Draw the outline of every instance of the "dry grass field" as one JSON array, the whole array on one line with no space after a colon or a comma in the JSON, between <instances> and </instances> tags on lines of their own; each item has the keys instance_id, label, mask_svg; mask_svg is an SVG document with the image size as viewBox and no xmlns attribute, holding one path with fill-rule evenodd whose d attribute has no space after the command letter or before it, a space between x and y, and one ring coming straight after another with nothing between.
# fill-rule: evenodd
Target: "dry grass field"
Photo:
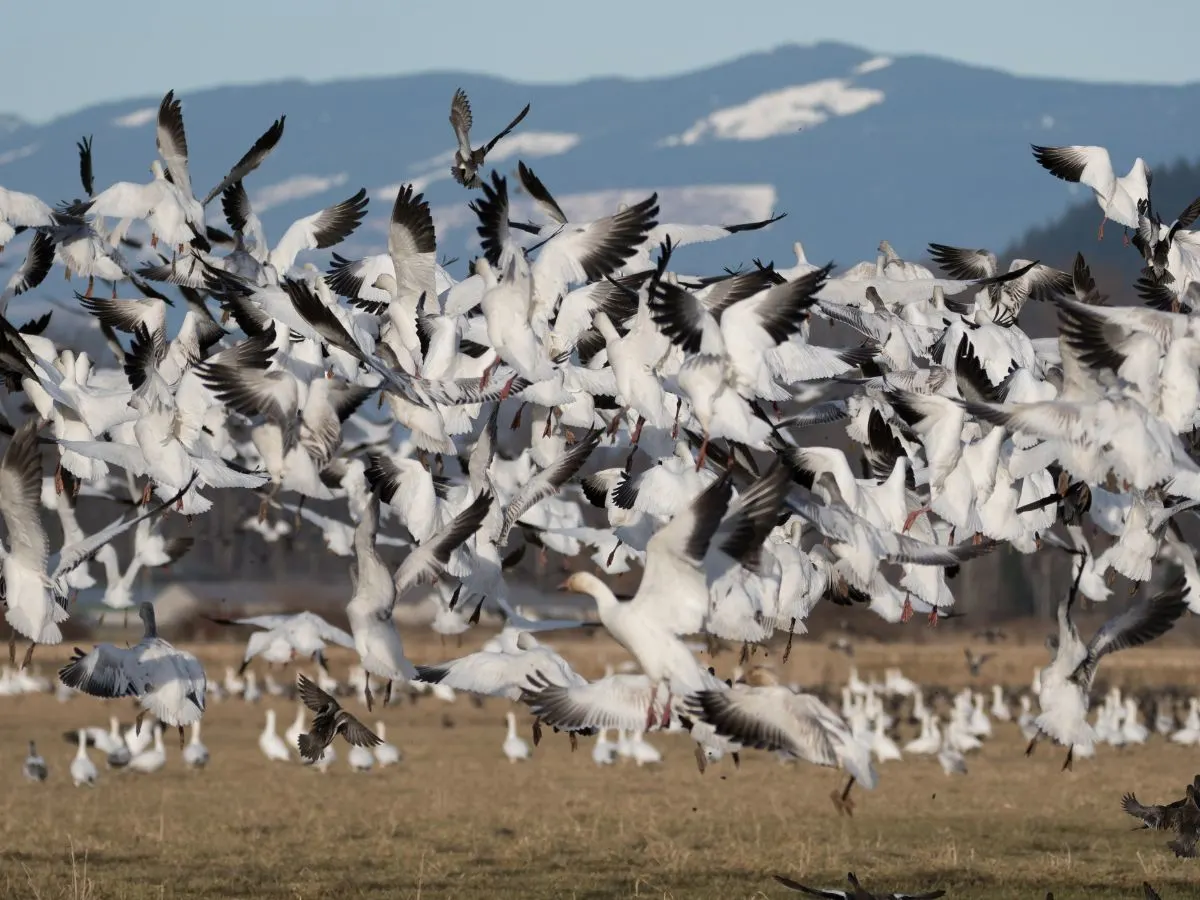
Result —
<instances>
[{"instance_id":1,"label":"dry grass field","mask_svg":"<svg viewBox=\"0 0 1200 900\"><path fill-rule=\"evenodd\" d=\"M391 705L381 716L406 759L397 767L356 775L345 765L346 744L329 773L267 761L256 747L266 705L277 708L281 733L296 712L293 703L266 697L257 707L237 700L211 704L202 735L213 756L207 771L187 771L172 740L165 770L149 776L104 771L95 789L73 788L67 771L75 749L60 737L65 729L105 722L110 711L101 700L28 697L0 698L0 896L32 898L514 898L768 898L793 896L769 877L777 871L817 886L842 886L848 869L879 889L914 891L943 886L951 899L1022 898L1140 898L1143 879L1155 885L1165 900L1200 897L1200 864L1172 857L1160 835L1134 832L1119 805L1122 792L1135 789L1143 802L1173 798L1200 768L1200 750L1170 745L1156 735L1146 747L1127 750L1100 748L1096 757L1060 773L1063 751L1043 745L1027 760L1017 725L1001 725L981 752L969 756L969 776L949 779L932 758L911 758L882 766L880 787L860 795L853 819L839 818L827 795L842 782L841 772L780 764L773 755L747 751L738 770L727 759L699 774L686 736L650 736L665 758L659 767L595 766L587 739L573 755L565 736L548 733L527 764L510 764L502 755L505 701L443 703L431 698ZM899 664L910 677L955 687L969 682L959 641L920 645L861 645L853 661L865 677ZM1127 687L1193 681L1200 652L1167 645L1107 659L1101 675ZM798 642L785 672L807 682L844 682L850 661L813 642ZM1045 653L1039 646L1000 646L980 681L1024 687ZM600 637L557 644L588 675L625 656ZM29 784L19 773L27 741L35 738L52 771L46 784ZM472 636L462 647L410 640L412 658L431 662L476 647L483 636ZM218 644L197 649L216 679L241 650ZM344 673L351 660L346 654L332 659L334 673ZM133 708L123 700L114 711L129 722ZM45 668L68 654L61 649L42 658ZM726 654L716 664L726 673L737 657ZM526 737L528 716L517 711Z\"/></svg>"}]
</instances>

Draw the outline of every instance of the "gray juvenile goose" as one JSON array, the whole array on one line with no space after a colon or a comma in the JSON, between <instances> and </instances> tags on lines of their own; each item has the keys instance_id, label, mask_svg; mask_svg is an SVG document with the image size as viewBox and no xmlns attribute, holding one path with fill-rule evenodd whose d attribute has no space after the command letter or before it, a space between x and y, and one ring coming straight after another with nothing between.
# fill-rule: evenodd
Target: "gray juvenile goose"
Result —
<instances>
[{"instance_id":1,"label":"gray juvenile goose","mask_svg":"<svg viewBox=\"0 0 1200 900\"><path fill-rule=\"evenodd\" d=\"M47 780L48 775L48 769L44 759L38 752L34 741L29 741L29 754L23 764L23 774L26 779L39 782Z\"/></svg>"},{"instance_id":2,"label":"gray juvenile goose","mask_svg":"<svg viewBox=\"0 0 1200 900\"><path fill-rule=\"evenodd\" d=\"M353 715L342 709L336 699L322 690L304 675L300 674L298 680L298 689L303 703L315 714L308 733L300 735L297 742L300 754L305 761L312 763L320 759L326 747L331 744L337 734L341 734L353 746L373 747L382 743L381 739L358 721Z\"/></svg>"}]
</instances>

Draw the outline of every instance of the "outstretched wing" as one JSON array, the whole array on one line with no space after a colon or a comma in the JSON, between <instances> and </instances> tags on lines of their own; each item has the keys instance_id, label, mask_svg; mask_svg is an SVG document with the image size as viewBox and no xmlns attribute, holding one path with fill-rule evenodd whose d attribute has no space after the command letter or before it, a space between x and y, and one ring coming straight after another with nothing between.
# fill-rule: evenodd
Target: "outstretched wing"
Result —
<instances>
[{"instance_id":1,"label":"outstretched wing","mask_svg":"<svg viewBox=\"0 0 1200 900\"><path fill-rule=\"evenodd\" d=\"M312 711L319 712L324 709L330 704L338 705L336 700L330 695L322 690L301 672L298 677L298 688L301 699L305 706Z\"/></svg>"}]
</instances>

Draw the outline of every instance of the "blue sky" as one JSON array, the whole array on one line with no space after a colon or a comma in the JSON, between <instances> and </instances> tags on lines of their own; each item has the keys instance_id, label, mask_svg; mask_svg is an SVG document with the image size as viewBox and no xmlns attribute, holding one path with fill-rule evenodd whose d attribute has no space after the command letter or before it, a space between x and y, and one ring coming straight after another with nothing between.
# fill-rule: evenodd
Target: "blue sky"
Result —
<instances>
[{"instance_id":1,"label":"blue sky","mask_svg":"<svg viewBox=\"0 0 1200 900\"><path fill-rule=\"evenodd\" d=\"M685 71L782 44L837 40L889 54L927 53L1026 74L1104 81L1181 83L1200 80L1193 42L1200 29L1200 1L1163 0L1143 10L1125 0L1016 0L986 5L958 0L862 0L833 4L799 0L556 0L450 0L434 3L417 0L206 0L198 4L111 0L77 13L51 4L5 4L0 51L0 110L38 122L102 101L234 83L251 83L294 77L322 80L440 70L469 70L532 82L572 81L598 75L641 77ZM1141 34L1141 48L1129 44L1130 33Z\"/></svg>"}]
</instances>

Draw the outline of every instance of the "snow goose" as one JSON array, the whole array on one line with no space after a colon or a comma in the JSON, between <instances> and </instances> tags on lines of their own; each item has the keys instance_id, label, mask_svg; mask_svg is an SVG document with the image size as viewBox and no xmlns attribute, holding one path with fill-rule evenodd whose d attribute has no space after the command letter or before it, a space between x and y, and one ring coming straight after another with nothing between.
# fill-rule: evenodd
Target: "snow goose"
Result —
<instances>
[{"instance_id":1,"label":"snow goose","mask_svg":"<svg viewBox=\"0 0 1200 900\"><path fill-rule=\"evenodd\" d=\"M480 220L479 230L485 261L489 267L505 272L513 264L522 283L527 279L529 328L540 338L548 336L551 320L560 300L572 284L600 281L614 274L654 225L658 210L656 194L638 203L591 222L570 222L540 180L522 162L518 173L523 186L553 221L539 232L548 232L532 265L526 262L526 253L511 238L508 215L509 203L506 179L493 172L492 184L482 184L484 198L471 206Z\"/></svg>"},{"instance_id":2,"label":"snow goose","mask_svg":"<svg viewBox=\"0 0 1200 900\"><path fill-rule=\"evenodd\" d=\"M118 182L77 207L78 211L106 217L146 220L151 230L151 245L155 247L160 239L181 252L184 245L193 244L206 251L212 249L205 236L204 210L193 194L188 169L188 151L181 106L170 90L164 97L158 110L157 143L160 157L151 164L154 180L147 184Z\"/></svg>"},{"instance_id":3,"label":"snow goose","mask_svg":"<svg viewBox=\"0 0 1200 900\"><path fill-rule=\"evenodd\" d=\"M616 744L608 739L608 729L604 728L600 730L593 747L592 756L593 762L597 765L610 765L615 761L616 751Z\"/></svg>"},{"instance_id":4,"label":"snow goose","mask_svg":"<svg viewBox=\"0 0 1200 900\"><path fill-rule=\"evenodd\" d=\"M1188 609L1185 598L1188 588L1181 576L1163 591L1130 607L1127 611L1109 619L1085 645L1071 618L1071 608L1076 598L1084 564L1081 559L1078 572L1070 590L1057 606L1058 634L1051 644L1052 660L1041 672L1039 698L1041 713L1035 721L1039 732L1030 742L1026 752L1032 752L1039 735L1046 735L1069 748L1063 768L1070 768L1077 747L1086 753L1091 750L1095 739L1093 728L1088 722L1089 692L1099 662L1107 654L1146 643L1165 634Z\"/></svg>"},{"instance_id":5,"label":"snow goose","mask_svg":"<svg viewBox=\"0 0 1200 900\"><path fill-rule=\"evenodd\" d=\"M1140 712L1136 697L1130 696L1124 700L1124 719L1121 726L1123 742L1127 744L1143 744L1148 739L1150 732L1149 728L1140 721Z\"/></svg>"},{"instance_id":6,"label":"snow goose","mask_svg":"<svg viewBox=\"0 0 1200 900\"><path fill-rule=\"evenodd\" d=\"M18 632L31 640L23 666L28 664L36 643L56 644L63 640L59 624L68 619L66 575L88 560L114 538L143 519L163 512L177 497L132 519L119 519L104 529L79 541L63 545L54 558L49 558L47 536L41 520L42 464L36 419L30 419L17 430L0 460L0 512L8 529L8 546L3 558L3 574L5 585L6 620L15 629L9 653L15 653L15 637Z\"/></svg>"},{"instance_id":7,"label":"snow goose","mask_svg":"<svg viewBox=\"0 0 1200 900\"><path fill-rule=\"evenodd\" d=\"M636 593L629 601L620 601L605 583L588 572L576 572L562 584L561 589L590 595L596 602L600 620L613 638L631 653L657 688L646 707L645 727L653 727L658 688L666 687L667 700L659 724L665 727L670 719L670 696L683 696L712 686L714 680L678 636L698 632L708 611L709 591L703 565L711 541L721 523L733 492L729 474L713 483L648 541L644 572Z\"/></svg>"},{"instance_id":8,"label":"snow goose","mask_svg":"<svg viewBox=\"0 0 1200 900\"><path fill-rule=\"evenodd\" d=\"M201 721L198 720L192 723L190 740L182 753L183 762L191 769L201 769L207 766L210 756L208 749L200 740Z\"/></svg>"},{"instance_id":9,"label":"snow goose","mask_svg":"<svg viewBox=\"0 0 1200 900\"><path fill-rule=\"evenodd\" d=\"M364 510L355 532L357 567L355 591L346 608L356 649L366 672L388 682L385 692L385 704L390 697L392 682L416 680L418 672L404 654L403 645L392 615L396 600L412 587L437 576L444 571L452 553L478 529L492 507L492 495L482 492L446 526L412 551L392 576L388 572L375 549L375 536L379 512L379 499L374 495ZM372 708L369 688L367 692L368 709Z\"/></svg>"},{"instance_id":10,"label":"snow goose","mask_svg":"<svg viewBox=\"0 0 1200 900\"><path fill-rule=\"evenodd\" d=\"M130 770L145 774L151 774L160 770L165 766L166 756L163 741L163 730L161 725L156 722L153 731L153 746L133 756L128 766Z\"/></svg>"},{"instance_id":11,"label":"snow goose","mask_svg":"<svg viewBox=\"0 0 1200 900\"><path fill-rule=\"evenodd\" d=\"M308 732L298 737L298 748L301 756L307 763L314 763L321 759L323 753L339 733L351 746L373 747L381 743L381 739L360 723L354 716L342 709L337 700L319 688L301 673L298 677L298 687L302 701L315 714Z\"/></svg>"},{"instance_id":12,"label":"snow goose","mask_svg":"<svg viewBox=\"0 0 1200 900\"><path fill-rule=\"evenodd\" d=\"M357 229L367 212L368 201L366 189L362 189L347 199L308 216L295 220L286 230L274 247L268 245L260 221L253 211L247 194L240 180L223 190L222 206L229 224L236 234L250 238L254 245L250 253L259 263L272 268L276 279L291 272L299 253L306 250L326 249L344 241Z\"/></svg>"},{"instance_id":13,"label":"snow goose","mask_svg":"<svg viewBox=\"0 0 1200 900\"><path fill-rule=\"evenodd\" d=\"M125 570L121 570L116 552L111 544L107 545L97 553L97 559L103 564L105 575L105 591L101 601L106 608L125 610L133 606L132 593L135 578L144 569L154 567L169 567L189 552L195 544L195 538L188 536L167 537L163 535L160 525L163 520L142 519L134 530L133 554Z\"/></svg>"},{"instance_id":14,"label":"snow goose","mask_svg":"<svg viewBox=\"0 0 1200 900\"><path fill-rule=\"evenodd\" d=\"M992 321L1009 325L1014 324L1027 299L1047 300L1072 288L1071 274L1044 265L1036 264L1019 278L999 284L991 285L976 295L976 308L983 306L983 310ZM928 248L931 257L949 277L966 280L994 278L999 272L999 265L995 254L986 250L972 250L932 242ZM1009 272L1028 267L1030 261L1015 259L1009 265Z\"/></svg>"},{"instance_id":15,"label":"snow goose","mask_svg":"<svg viewBox=\"0 0 1200 900\"><path fill-rule=\"evenodd\" d=\"M70 663L59 670L59 677L64 684L93 696L108 698L134 696L140 701L139 725L145 713L150 712L160 721L178 728L181 748L184 743L184 727L198 721L204 713L207 681L202 665L192 654L177 649L157 635L153 605L145 601L139 607L139 614L144 624L144 637L129 650L102 643L86 654L77 647Z\"/></svg>"},{"instance_id":16,"label":"snow goose","mask_svg":"<svg viewBox=\"0 0 1200 900\"><path fill-rule=\"evenodd\" d=\"M86 730L80 729L78 733L78 746L76 755L70 766L70 773L73 783L77 787L83 785L94 786L98 775L96 766L87 755L88 736Z\"/></svg>"},{"instance_id":17,"label":"snow goose","mask_svg":"<svg viewBox=\"0 0 1200 900\"><path fill-rule=\"evenodd\" d=\"M403 758L402 754L398 747L386 741L385 723L377 720L375 732L382 742L374 748L375 761L382 767L398 764Z\"/></svg>"},{"instance_id":18,"label":"snow goose","mask_svg":"<svg viewBox=\"0 0 1200 900\"><path fill-rule=\"evenodd\" d=\"M350 749L347 757L347 761L351 769L356 772L368 772L374 767L375 759L371 749L363 746L353 745Z\"/></svg>"},{"instance_id":19,"label":"snow goose","mask_svg":"<svg viewBox=\"0 0 1200 900\"><path fill-rule=\"evenodd\" d=\"M307 611L297 613L257 616L237 619L209 618L218 624L229 626L239 625L262 629L251 634L238 674L245 672L251 661L260 654L270 663L287 664L297 655L312 659L324 668L326 664L324 653L328 642L352 650L356 647L352 635L330 624L317 614Z\"/></svg>"},{"instance_id":20,"label":"snow goose","mask_svg":"<svg viewBox=\"0 0 1200 900\"><path fill-rule=\"evenodd\" d=\"M951 733L952 728L948 728L943 735L940 749L937 756L938 761L946 775L967 775L967 770L966 760L961 750L956 749L954 739Z\"/></svg>"},{"instance_id":21,"label":"snow goose","mask_svg":"<svg viewBox=\"0 0 1200 900\"><path fill-rule=\"evenodd\" d=\"M918 737L908 742L904 748L904 752L913 754L930 755L938 752L942 745L940 727L935 716L928 713L921 718L921 731Z\"/></svg>"},{"instance_id":22,"label":"snow goose","mask_svg":"<svg viewBox=\"0 0 1200 900\"><path fill-rule=\"evenodd\" d=\"M629 743L629 752L630 756L638 766L658 764L662 761L662 753L656 748L644 740L644 730L639 728L634 731Z\"/></svg>"},{"instance_id":23,"label":"snow goose","mask_svg":"<svg viewBox=\"0 0 1200 900\"><path fill-rule=\"evenodd\" d=\"M54 246L49 237L42 233L38 233L31 243L22 264L6 282L0 296L0 314L5 313L11 300L39 286L44 280L53 264L54 258Z\"/></svg>"},{"instance_id":24,"label":"snow goose","mask_svg":"<svg viewBox=\"0 0 1200 900\"><path fill-rule=\"evenodd\" d=\"M1182 727L1170 734L1171 742L1185 745L1194 744L1200 744L1200 699L1193 697L1189 699L1189 710Z\"/></svg>"},{"instance_id":25,"label":"snow goose","mask_svg":"<svg viewBox=\"0 0 1200 900\"><path fill-rule=\"evenodd\" d=\"M1033 155L1040 165L1053 175L1065 181L1084 184L1092 189L1096 200L1103 213L1098 235L1102 239L1104 222L1108 218L1128 228L1138 228L1138 204L1148 198L1151 175L1148 167L1142 158L1136 158L1128 173L1121 177L1116 176L1108 151L1100 146L1079 146L1049 147L1032 145Z\"/></svg>"},{"instance_id":26,"label":"snow goose","mask_svg":"<svg viewBox=\"0 0 1200 900\"><path fill-rule=\"evenodd\" d=\"M870 736L871 751L878 762L896 761L902 759L902 755L896 743L885 733L883 717L875 718L873 730Z\"/></svg>"},{"instance_id":27,"label":"snow goose","mask_svg":"<svg viewBox=\"0 0 1200 900\"><path fill-rule=\"evenodd\" d=\"M114 716L110 718L109 748L106 752L106 767L110 769L120 769L127 766L132 756L131 751L121 731L118 719Z\"/></svg>"},{"instance_id":28,"label":"snow goose","mask_svg":"<svg viewBox=\"0 0 1200 900\"><path fill-rule=\"evenodd\" d=\"M780 683L774 673L760 666L748 671L745 682L697 692L686 698L686 709L714 727L718 734L745 746L771 750L821 766L843 768L850 776L845 789L830 794L839 811L852 812L853 804L849 797L850 789L856 781L869 790L877 785L877 776L871 762L871 747L855 738L846 722L813 695L797 693Z\"/></svg>"},{"instance_id":29,"label":"snow goose","mask_svg":"<svg viewBox=\"0 0 1200 900\"><path fill-rule=\"evenodd\" d=\"M506 715L506 736L502 746L504 754L511 763L527 760L531 754L530 746L517 734L515 716L510 710Z\"/></svg>"},{"instance_id":30,"label":"snow goose","mask_svg":"<svg viewBox=\"0 0 1200 900\"><path fill-rule=\"evenodd\" d=\"M990 711L991 717L999 721L1008 722L1012 720L1012 714L1004 698L1004 691L1002 686L995 683L992 687L992 698Z\"/></svg>"},{"instance_id":31,"label":"snow goose","mask_svg":"<svg viewBox=\"0 0 1200 900\"><path fill-rule=\"evenodd\" d=\"M45 781L48 776L48 769L44 759L38 752L34 741L30 741L28 747L28 753L23 763L22 772L27 780L39 782Z\"/></svg>"},{"instance_id":32,"label":"snow goose","mask_svg":"<svg viewBox=\"0 0 1200 900\"><path fill-rule=\"evenodd\" d=\"M668 718L663 698L658 696L657 686L646 674L610 673L596 681L564 686L551 684L535 675L529 679L529 687L522 697L539 721L563 731L585 733L601 729L614 729L624 733L644 726L647 718ZM650 706L653 712L647 715Z\"/></svg>"},{"instance_id":33,"label":"snow goose","mask_svg":"<svg viewBox=\"0 0 1200 900\"><path fill-rule=\"evenodd\" d=\"M292 728L289 728L288 735L289 744L285 744L276 732L276 714L274 709L267 708L264 727L258 738L258 746L268 760L286 762L290 761L289 745L292 740ZM303 731L303 712L301 707L297 717L300 727L295 729L296 739Z\"/></svg>"},{"instance_id":34,"label":"snow goose","mask_svg":"<svg viewBox=\"0 0 1200 900\"><path fill-rule=\"evenodd\" d=\"M47 227L53 224L53 209L37 197L31 194L16 192L0 187L0 252L12 240L16 233L16 229Z\"/></svg>"},{"instance_id":35,"label":"snow goose","mask_svg":"<svg viewBox=\"0 0 1200 900\"><path fill-rule=\"evenodd\" d=\"M529 689L529 675L539 674L541 679L562 687L578 686L586 683L557 652L540 644L528 633L523 631L505 640L494 650L485 649L442 664L417 666L417 681L433 684L443 684L455 689L468 691L484 696L500 696L516 701Z\"/></svg>"},{"instance_id":36,"label":"snow goose","mask_svg":"<svg viewBox=\"0 0 1200 900\"><path fill-rule=\"evenodd\" d=\"M524 119L531 107L528 103L507 126L491 140L477 148L471 148L470 131L473 125L473 117L471 105L465 90L458 88L453 96L450 109L450 120L457 142L451 174L456 182L467 188L477 188L482 185L477 172L483 164L487 154Z\"/></svg>"}]
</instances>

